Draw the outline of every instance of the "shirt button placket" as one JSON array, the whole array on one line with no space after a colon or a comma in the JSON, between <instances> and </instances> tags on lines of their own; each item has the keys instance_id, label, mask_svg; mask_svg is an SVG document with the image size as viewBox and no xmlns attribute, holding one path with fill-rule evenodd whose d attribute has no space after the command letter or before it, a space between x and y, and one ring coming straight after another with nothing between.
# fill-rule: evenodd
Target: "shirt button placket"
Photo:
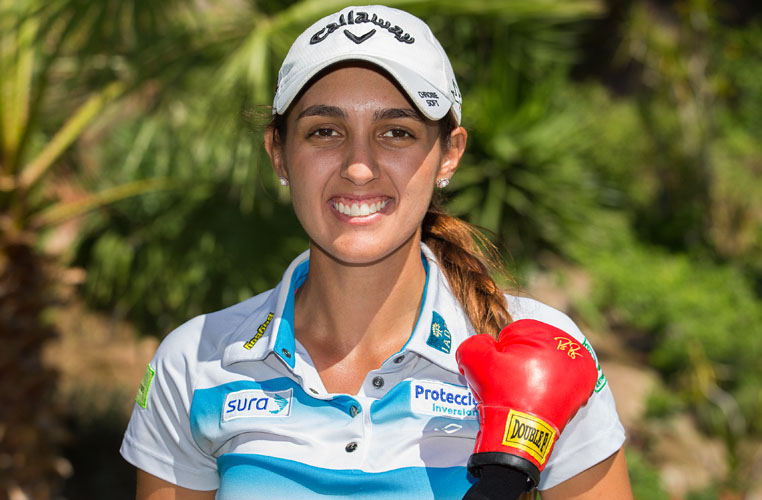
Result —
<instances>
[{"instance_id":1,"label":"shirt button placket","mask_svg":"<svg viewBox=\"0 0 762 500\"><path fill-rule=\"evenodd\" d=\"M366 431L363 419L364 410L361 406L360 402L355 400L350 403L347 409L347 414L355 421L351 424L351 428L355 430L350 437L351 440L347 441L344 447L344 451L348 454L353 454L351 463L356 464L358 460L363 460L362 453L354 453L365 438L365 433ZM361 419L355 419L360 415Z\"/></svg>"}]
</instances>

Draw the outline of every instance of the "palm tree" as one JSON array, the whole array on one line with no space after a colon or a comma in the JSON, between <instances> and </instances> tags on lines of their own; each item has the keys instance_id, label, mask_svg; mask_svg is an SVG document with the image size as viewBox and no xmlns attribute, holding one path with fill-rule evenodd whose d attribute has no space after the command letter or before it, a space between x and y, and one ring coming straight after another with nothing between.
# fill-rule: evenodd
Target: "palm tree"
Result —
<instances>
[{"instance_id":1,"label":"palm tree","mask_svg":"<svg viewBox=\"0 0 762 500\"><path fill-rule=\"evenodd\" d=\"M58 110L47 101L55 91L49 82L60 77L62 52L72 31L46 32L41 25L43 18L33 14L38 4L3 0L0 4L0 190L0 337L3 347L0 352L0 452L3 458L0 470L0 497L51 499L68 467L58 448L64 436L60 411L55 400L56 374L42 363L43 346L55 335L55 329L46 319L46 313L57 297L57 286L61 284L62 266L55 256L45 254L41 248L41 239L47 229L64 220L103 204L169 185L162 179L141 180L93 193L84 193L73 201L58 201L53 191L61 179L54 176L53 167L62 159L68 148L107 105L122 95L127 85L116 78L82 95L74 104Z\"/></svg>"}]
</instances>

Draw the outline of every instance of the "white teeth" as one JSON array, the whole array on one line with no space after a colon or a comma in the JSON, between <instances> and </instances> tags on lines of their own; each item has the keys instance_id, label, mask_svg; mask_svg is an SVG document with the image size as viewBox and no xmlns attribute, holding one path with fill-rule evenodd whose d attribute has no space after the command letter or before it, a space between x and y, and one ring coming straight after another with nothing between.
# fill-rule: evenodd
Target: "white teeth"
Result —
<instances>
[{"instance_id":1,"label":"white teeth","mask_svg":"<svg viewBox=\"0 0 762 500\"><path fill-rule=\"evenodd\" d=\"M341 202L333 202L334 208L339 212L345 215L354 217L371 215L381 210L387 205L389 200L386 201L368 204L364 203L345 204Z\"/></svg>"}]
</instances>

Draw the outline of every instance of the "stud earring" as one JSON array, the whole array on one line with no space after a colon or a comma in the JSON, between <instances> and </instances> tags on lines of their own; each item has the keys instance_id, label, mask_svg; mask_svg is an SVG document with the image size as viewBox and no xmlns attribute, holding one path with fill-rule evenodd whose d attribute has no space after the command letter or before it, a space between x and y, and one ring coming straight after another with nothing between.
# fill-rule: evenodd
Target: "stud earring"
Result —
<instances>
[{"instance_id":1,"label":"stud earring","mask_svg":"<svg viewBox=\"0 0 762 500\"><path fill-rule=\"evenodd\" d=\"M446 188L449 184L449 182L450 182L448 178L442 178L438 180L437 180L436 184L438 188L442 189Z\"/></svg>"},{"instance_id":2,"label":"stud earring","mask_svg":"<svg viewBox=\"0 0 762 500\"><path fill-rule=\"evenodd\" d=\"M281 186L287 186L289 185L289 181L285 177L279 176L279 181Z\"/></svg>"}]
</instances>

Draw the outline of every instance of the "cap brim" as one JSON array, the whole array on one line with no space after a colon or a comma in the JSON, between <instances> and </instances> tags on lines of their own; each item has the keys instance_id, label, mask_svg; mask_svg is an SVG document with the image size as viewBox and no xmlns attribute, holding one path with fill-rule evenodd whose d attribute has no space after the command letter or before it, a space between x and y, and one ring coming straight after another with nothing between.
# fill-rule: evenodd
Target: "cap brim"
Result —
<instances>
[{"instance_id":1,"label":"cap brim","mask_svg":"<svg viewBox=\"0 0 762 500\"><path fill-rule=\"evenodd\" d=\"M394 61L373 55L357 54L348 55L344 54L340 57L326 60L309 67L309 71L304 71L294 76L286 82L282 82L281 92L276 94L274 102L273 113L284 114L295 98L303 88L315 75L334 64L355 60L368 62L376 65L388 72L402 88L419 111L427 118L437 121L445 117L453 107L453 103L447 94L421 77L417 73Z\"/></svg>"}]
</instances>

